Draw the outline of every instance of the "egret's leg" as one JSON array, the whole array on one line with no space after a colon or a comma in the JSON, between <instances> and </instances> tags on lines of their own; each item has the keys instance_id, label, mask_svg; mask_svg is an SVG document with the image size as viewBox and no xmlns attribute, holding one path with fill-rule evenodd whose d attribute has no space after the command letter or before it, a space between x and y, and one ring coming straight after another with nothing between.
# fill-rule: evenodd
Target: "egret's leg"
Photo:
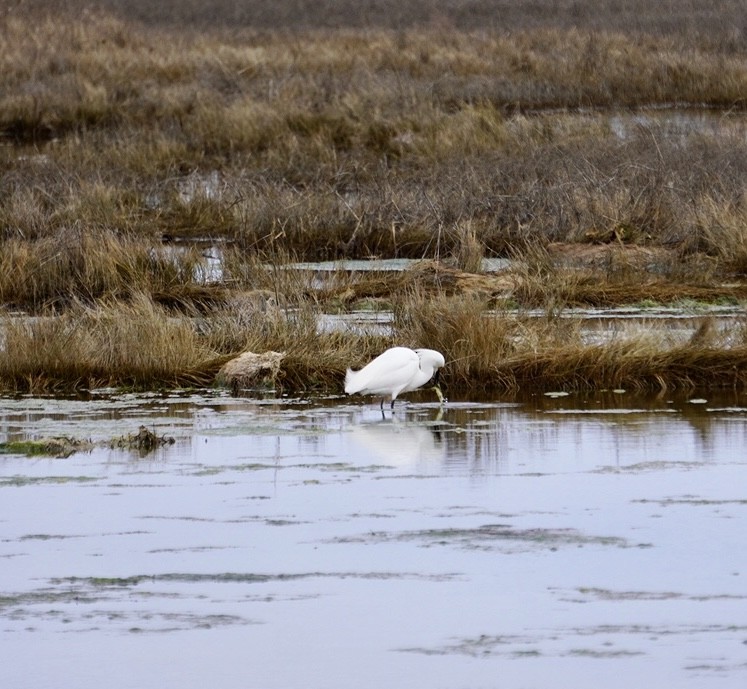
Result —
<instances>
[{"instance_id":1,"label":"egret's leg","mask_svg":"<svg viewBox=\"0 0 747 689\"><path fill-rule=\"evenodd\" d=\"M384 398L382 397L380 404L381 411L383 412L384 410L383 403L384 405Z\"/></svg>"},{"instance_id":2,"label":"egret's leg","mask_svg":"<svg viewBox=\"0 0 747 689\"><path fill-rule=\"evenodd\" d=\"M393 413L394 413L395 401L395 399L392 399L390 407L392 412Z\"/></svg>"}]
</instances>

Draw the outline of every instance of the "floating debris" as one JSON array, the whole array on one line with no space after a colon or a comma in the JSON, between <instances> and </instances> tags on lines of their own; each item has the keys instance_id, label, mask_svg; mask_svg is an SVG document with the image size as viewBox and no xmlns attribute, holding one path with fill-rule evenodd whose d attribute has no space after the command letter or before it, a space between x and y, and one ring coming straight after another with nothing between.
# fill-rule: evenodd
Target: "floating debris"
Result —
<instances>
[{"instance_id":1,"label":"floating debris","mask_svg":"<svg viewBox=\"0 0 747 689\"><path fill-rule=\"evenodd\" d=\"M173 437L162 436L158 436L152 431L141 425L137 433L118 437L111 440L110 445L111 449L137 449L141 455L147 454L157 448L166 445L174 444L175 440Z\"/></svg>"}]
</instances>

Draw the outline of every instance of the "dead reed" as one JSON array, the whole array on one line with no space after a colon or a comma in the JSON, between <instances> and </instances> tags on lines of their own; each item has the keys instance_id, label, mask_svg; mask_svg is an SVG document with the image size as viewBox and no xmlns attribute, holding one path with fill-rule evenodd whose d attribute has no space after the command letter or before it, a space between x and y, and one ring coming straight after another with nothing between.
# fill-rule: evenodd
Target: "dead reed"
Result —
<instances>
[{"instance_id":1,"label":"dead reed","mask_svg":"<svg viewBox=\"0 0 747 689\"><path fill-rule=\"evenodd\" d=\"M722 388L743 389L747 379L747 349L744 345L726 349L715 347L704 348L688 344L672 347L663 346L663 342L644 337L592 346L563 346L537 352L531 355L519 354L498 363L496 373L507 387L517 390L542 388L549 390L627 389L639 392L650 391L659 392Z\"/></svg>"},{"instance_id":2,"label":"dead reed","mask_svg":"<svg viewBox=\"0 0 747 689\"><path fill-rule=\"evenodd\" d=\"M426 298L413 294L396 312L395 329L397 341L414 346L428 345L445 353L447 364L443 374L447 384L460 389L545 390L576 390L624 388L639 391L687 390L712 387L743 387L747 381L747 342L744 323L736 323L732 332L720 335L696 336L685 342L674 340L665 332L648 332L622 333L602 343L587 343L583 336L583 321L578 318L562 318L550 312L543 318L516 313L486 312L485 303L477 299L453 298Z\"/></svg>"}]
</instances>

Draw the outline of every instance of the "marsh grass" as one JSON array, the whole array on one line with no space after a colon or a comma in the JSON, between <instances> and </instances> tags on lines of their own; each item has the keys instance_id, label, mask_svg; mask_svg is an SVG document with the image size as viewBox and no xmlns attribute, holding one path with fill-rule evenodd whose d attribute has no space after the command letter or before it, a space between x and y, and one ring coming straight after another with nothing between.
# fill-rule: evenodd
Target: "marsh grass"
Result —
<instances>
[{"instance_id":1,"label":"marsh grass","mask_svg":"<svg viewBox=\"0 0 747 689\"><path fill-rule=\"evenodd\" d=\"M191 0L166 0L158 4L143 0L71 0L24 0L21 6L24 11L39 10L59 14L64 10L76 13L102 9L147 25L169 26L184 32L220 29L233 32L242 29L298 31L313 29L361 29L379 28L397 30L426 27L443 31L486 30L510 33L549 27L565 30L575 28L587 31L611 30L624 33L674 37L689 42L706 40L725 49L740 45L743 35L740 31L744 7L738 0L723 0L716 5L706 0L680 0L675 4L631 0L623 5L613 0L517 0L500 6L500 12L490 0L409 0L405 3L386 0L255 0L248 6L231 0L213 0L209 5Z\"/></svg>"},{"instance_id":2,"label":"marsh grass","mask_svg":"<svg viewBox=\"0 0 747 689\"><path fill-rule=\"evenodd\" d=\"M742 387L747 381L747 337L744 325L737 324L727 336L704 327L688 342L679 342L660 332L622 333L601 344L587 344L582 337L582 321L550 313L542 318L519 312L487 311L484 298L447 295L435 296L410 291L397 305L391 335L369 335L351 331L320 332L318 327L319 307L309 303L289 309L275 309L242 317L233 310L219 308L208 313L174 317L144 294L123 302L117 300L90 306L78 303L63 314L30 319L2 318L1 388L37 392L111 385L135 388L210 384L222 364L244 351L279 351L285 353L277 383L282 389L341 391L346 367L361 367L384 349L395 344L433 347L443 352L448 362L443 374L447 388L467 390L567 389L574 390L623 387L638 390L690 389L696 387Z\"/></svg>"},{"instance_id":3,"label":"marsh grass","mask_svg":"<svg viewBox=\"0 0 747 689\"><path fill-rule=\"evenodd\" d=\"M94 446L92 442L69 437L53 437L35 440L13 441L0 443L0 454L19 454L29 457L50 456L58 458L66 458L76 452L88 451L92 450Z\"/></svg>"},{"instance_id":4,"label":"marsh grass","mask_svg":"<svg viewBox=\"0 0 747 689\"><path fill-rule=\"evenodd\" d=\"M465 272L474 273L482 273L482 264L485 252L482 242L478 239L476 231L473 227L471 221L457 227L454 232L456 236L454 254L454 263L457 268Z\"/></svg>"},{"instance_id":5,"label":"marsh grass","mask_svg":"<svg viewBox=\"0 0 747 689\"><path fill-rule=\"evenodd\" d=\"M697 0L662 9L655 3L544 3L511 2L498 14L490 3L367 3L255 3L248 9L223 0L206 7L190 1L53 3L31 0L8 7L0 21L0 301L6 311L23 310L33 318L2 317L1 387L32 390L112 384L138 387L209 382L222 361L245 350L286 352L279 383L297 389L337 389L347 366L359 366L393 343L437 347L448 356L447 380L452 386L512 388L543 385L654 387L743 384L743 341L704 337L685 344L638 336L590 347L579 337L579 324L558 315L568 306L747 298L745 45L740 2L713 5ZM351 309L366 299L386 303L395 313L392 336L318 332L320 312ZM293 260L396 257L423 259L415 269L394 275L336 274L330 278L287 268ZM483 256L509 257L512 265L501 275L480 274ZM199 246L221 247L221 271L213 275ZM542 309L546 318L527 318L527 309Z\"/></svg>"},{"instance_id":6,"label":"marsh grass","mask_svg":"<svg viewBox=\"0 0 747 689\"><path fill-rule=\"evenodd\" d=\"M172 318L146 296L142 295L126 303L114 301L91 307L77 303L62 315L51 315L30 319L2 318L3 355L0 359L0 377L5 388L35 392L57 389L91 388L103 385L115 385L138 388L208 383L220 364L220 357L206 347L187 318Z\"/></svg>"},{"instance_id":7,"label":"marsh grass","mask_svg":"<svg viewBox=\"0 0 747 689\"><path fill-rule=\"evenodd\" d=\"M546 389L579 390L590 389L619 388L637 391L656 391L687 390L724 387L743 388L747 379L745 360L747 349L744 345L728 349L699 347L688 344L670 347L659 339L643 336L616 342L584 347L563 346L538 352L531 356L516 356L508 358L497 365L498 373L510 388L532 388L539 382Z\"/></svg>"},{"instance_id":8,"label":"marsh grass","mask_svg":"<svg viewBox=\"0 0 747 689\"><path fill-rule=\"evenodd\" d=\"M741 201L716 203L712 199L704 200L698 207L701 220L697 236L701 246L707 254L716 257L720 263L738 275L743 276L747 275L747 191Z\"/></svg>"},{"instance_id":9,"label":"marsh grass","mask_svg":"<svg viewBox=\"0 0 747 689\"><path fill-rule=\"evenodd\" d=\"M543 318L529 317L514 313L486 313L485 304L477 300L453 299L425 299L414 297L414 301L404 306L395 325L401 342L426 343L446 353L447 365L443 374L447 383L458 388L572 390L625 388L638 391L686 390L711 387L742 387L747 381L747 343L744 323L736 323L730 334L716 335L711 328L701 327L690 341L684 343L673 339L665 331L622 333L600 344L587 344L582 336L583 320L549 315Z\"/></svg>"},{"instance_id":10,"label":"marsh grass","mask_svg":"<svg viewBox=\"0 0 747 689\"><path fill-rule=\"evenodd\" d=\"M77 301L92 303L97 300L114 298L125 299L140 292L148 292L164 303L198 304L222 298L223 290L220 285L206 286L207 265L197 247L188 247L179 251L160 243L136 238L120 237L109 231L85 231L80 226L61 230L57 234L32 242L16 239L5 240L0 258L0 302L35 313L49 307L61 309Z\"/></svg>"},{"instance_id":11,"label":"marsh grass","mask_svg":"<svg viewBox=\"0 0 747 689\"><path fill-rule=\"evenodd\" d=\"M515 351L515 335L521 326L516 319L491 317L486 311L486 302L478 297L427 297L422 293L414 292L395 307L394 329L397 335L397 341L412 348L424 346L441 351L448 361L444 374L448 385L486 386L498 382L495 373L495 363Z\"/></svg>"},{"instance_id":12,"label":"marsh grass","mask_svg":"<svg viewBox=\"0 0 747 689\"><path fill-rule=\"evenodd\" d=\"M210 385L222 363L244 351L283 351L286 355L278 384L295 389L331 389L338 384L351 362L371 357L390 342L389 338L342 333L318 333L317 328L318 311L310 306L288 310L282 309L242 316L233 310L216 308L207 316L202 313L173 315L145 294L138 294L125 301L117 300L99 301L95 306L77 302L61 315L52 313L32 318L0 317L0 388L35 392L92 388L105 385L142 389L163 386Z\"/></svg>"}]
</instances>

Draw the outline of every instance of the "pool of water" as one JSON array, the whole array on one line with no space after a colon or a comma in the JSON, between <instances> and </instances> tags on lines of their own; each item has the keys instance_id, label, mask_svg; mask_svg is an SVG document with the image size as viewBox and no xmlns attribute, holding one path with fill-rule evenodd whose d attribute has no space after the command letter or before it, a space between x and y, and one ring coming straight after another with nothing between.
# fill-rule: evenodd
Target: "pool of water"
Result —
<instances>
[{"instance_id":1,"label":"pool of water","mask_svg":"<svg viewBox=\"0 0 747 689\"><path fill-rule=\"evenodd\" d=\"M513 399L454 398L442 409L423 392L384 416L371 401L340 397L239 399L211 392L128 395L103 390L87 399L7 398L0 400L0 441L64 435L93 440L95 449L61 458L0 455L0 653L4 687L74 687L232 688L531 687L743 687L747 681L747 552L743 545L747 512L747 395L639 398L622 391L560 396L550 391ZM141 424L176 441L147 455L109 447L109 439L136 430Z\"/></svg>"},{"instance_id":2,"label":"pool of water","mask_svg":"<svg viewBox=\"0 0 747 689\"><path fill-rule=\"evenodd\" d=\"M299 262L286 264L282 268L294 270L312 271L321 274L332 273L340 271L357 272L400 272L412 269L423 261L420 259L411 259L395 258L393 259L350 259L331 261ZM512 264L511 260L503 258L490 257L482 259L482 272L500 272L508 269Z\"/></svg>"},{"instance_id":3,"label":"pool of water","mask_svg":"<svg viewBox=\"0 0 747 689\"><path fill-rule=\"evenodd\" d=\"M596 344L657 333L668 338L672 343L685 343L693 336L706 319L710 321L712 332L728 344L732 340L741 341L745 318L745 310L743 306L702 305L692 309L679 307L568 308L558 312L555 318L579 321L582 340L588 344ZM318 328L320 332L349 331L368 334L391 335L393 331L394 315L391 310L357 311L335 314L320 314L318 318ZM538 309L521 311L486 311L485 318L521 317L543 319L548 317L546 311Z\"/></svg>"}]
</instances>

